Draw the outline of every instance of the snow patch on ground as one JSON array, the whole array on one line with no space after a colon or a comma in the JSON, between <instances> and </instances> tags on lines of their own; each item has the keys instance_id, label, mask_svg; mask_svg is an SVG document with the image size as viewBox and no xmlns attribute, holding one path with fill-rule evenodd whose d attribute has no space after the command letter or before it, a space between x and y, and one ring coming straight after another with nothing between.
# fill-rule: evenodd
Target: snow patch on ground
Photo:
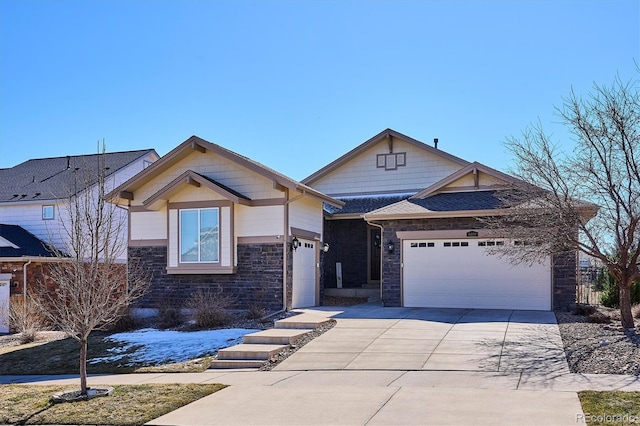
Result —
<instances>
[{"instance_id":1,"label":"snow patch on ground","mask_svg":"<svg viewBox=\"0 0 640 426\"><path fill-rule=\"evenodd\" d=\"M181 362L201 357L214 355L218 350L240 343L244 335L258 331L253 329L232 328L234 329L223 329L187 332L181 331L149 329L143 329L132 332L114 334L104 339L118 342L120 346L111 350L111 356L90 359L89 363L96 364L102 362L116 362L127 356L129 363L152 365L156 365L177 362ZM125 354L131 347L137 347L134 353Z\"/></svg>"}]
</instances>

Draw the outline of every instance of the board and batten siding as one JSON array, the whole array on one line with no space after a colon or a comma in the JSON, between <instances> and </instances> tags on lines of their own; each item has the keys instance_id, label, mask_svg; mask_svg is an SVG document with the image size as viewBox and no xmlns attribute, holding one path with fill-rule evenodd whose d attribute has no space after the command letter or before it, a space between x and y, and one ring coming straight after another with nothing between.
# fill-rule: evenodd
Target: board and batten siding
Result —
<instances>
[{"instance_id":1,"label":"board and batten siding","mask_svg":"<svg viewBox=\"0 0 640 426\"><path fill-rule=\"evenodd\" d=\"M414 145L395 139L393 149L394 153L406 153L406 165L398 167L394 170L387 170L383 167L377 167L377 154L389 154L388 142L384 139L323 177L310 183L313 188L328 195L336 196L352 194L369 194L408 191L418 191L431 185L462 168L464 166L419 148Z\"/></svg>"}]
</instances>

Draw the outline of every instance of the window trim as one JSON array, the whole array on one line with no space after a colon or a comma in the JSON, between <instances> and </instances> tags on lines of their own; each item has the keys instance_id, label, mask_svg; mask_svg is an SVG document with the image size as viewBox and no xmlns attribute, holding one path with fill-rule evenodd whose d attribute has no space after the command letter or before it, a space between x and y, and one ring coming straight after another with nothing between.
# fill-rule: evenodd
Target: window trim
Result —
<instances>
[{"instance_id":1,"label":"window trim","mask_svg":"<svg viewBox=\"0 0 640 426\"><path fill-rule=\"evenodd\" d=\"M221 221L220 208L216 206L204 207L182 208L178 209L178 265L186 265L187 268L197 265L219 265L221 262L221 227L220 223ZM201 259L201 249L202 243L200 239L201 213L205 210L215 210L217 218L217 239L216 243L217 247L217 260L203 261ZM183 261L182 245L183 243L182 232L183 222L182 213L188 211L197 211L198 213L197 233L198 239L198 260L194 261ZM197 267L192 269L198 269Z\"/></svg>"}]
</instances>

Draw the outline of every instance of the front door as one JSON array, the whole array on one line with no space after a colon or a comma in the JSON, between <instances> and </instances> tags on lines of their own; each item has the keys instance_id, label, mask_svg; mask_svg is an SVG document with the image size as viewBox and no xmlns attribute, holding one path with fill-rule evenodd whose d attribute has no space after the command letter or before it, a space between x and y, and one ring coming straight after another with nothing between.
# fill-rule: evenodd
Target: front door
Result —
<instances>
[{"instance_id":1,"label":"front door","mask_svg":"<svg viewBox=\"0 0 640 426\"><path fill-rule=\"evenodd\" d=\"M378 228L369 228L369 260L368 270L369 268L368 279L369 283L375 283L380 281L381 265L381 248L382 244L381 237L381 230Z\"/></svg>"}]
</instances>

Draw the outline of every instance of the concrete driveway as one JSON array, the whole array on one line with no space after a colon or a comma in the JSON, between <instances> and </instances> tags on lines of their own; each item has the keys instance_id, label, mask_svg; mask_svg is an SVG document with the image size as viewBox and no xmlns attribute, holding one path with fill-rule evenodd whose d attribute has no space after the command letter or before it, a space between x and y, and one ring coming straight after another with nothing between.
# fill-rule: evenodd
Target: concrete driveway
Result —
<instances>
[{"instance_id":1,"label":"concrete driveway","mask_svg":"<svg viewBox=\"0 0 640 426\"><path fill-rule=\"evenodd\" d=\"M496 310L407 308L383 308L371 305L361 305L344 309L315 308L306 312L323 313L336 319L338 323L335 327L306 345L278 366L275 370L402 370L407 371L420 370L495 372L521 372L539 374L565 374L569 372L558 327L553 312Z\"/></svg>"},{"instance_id":2,"label":"concrete driveway","mask_svg":"<svg viewBox=\"0 0 640 426\"><path fill-rule=\"evenodd\" d=\"M542 425L576 425L584 416L576 392L548 390L548 383L569 374L554 314L550 312L391 308L362 305L349 308L317 308L304 311L331 316L338 321L335 327L306 345L270 372L218 373L209 380L232 386L152 421L152 425L196 424L200 425L289 424L342 425L458 425L462 424L489 425L535 424Z\"/></svg>"}]
</instances>

